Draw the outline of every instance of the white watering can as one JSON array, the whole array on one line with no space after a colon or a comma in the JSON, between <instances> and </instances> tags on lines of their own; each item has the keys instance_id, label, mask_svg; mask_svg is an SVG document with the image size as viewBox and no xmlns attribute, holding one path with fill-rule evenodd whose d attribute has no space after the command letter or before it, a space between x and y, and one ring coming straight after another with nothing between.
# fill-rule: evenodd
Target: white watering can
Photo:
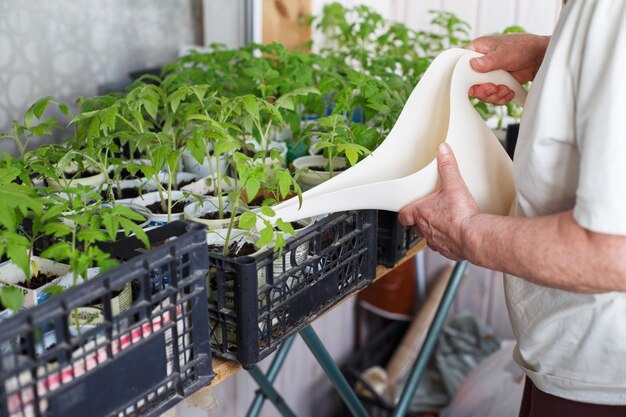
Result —
<instances>
[{"instance_id":1,"label":"white watering can","mask_svg":"<svg viewBox=\"0 0 626 417\"><path fill-rule=\"evenodd\" d=\"M511 74L502 70L479 74L470 67L470 59L482 56L478 53L462 49L451 49L442 53L434 60L413 91L387 138L378 148L356 165L302 194L303 203L300 208L297 196L274 206L277 218L287 221L293 221L322 214L347 210L378 209L398 212L407 205L432 193L440 187L440 177L436 158L438 145L445 141L450 145L456 157L463 178L482 212L507 215L515 195L512 172L512 162L504 149L473 107L467 94L471 85L487 83L505 84L515 92L515 103L523 105L527 92Z\"/></svg>"}]
</instances>

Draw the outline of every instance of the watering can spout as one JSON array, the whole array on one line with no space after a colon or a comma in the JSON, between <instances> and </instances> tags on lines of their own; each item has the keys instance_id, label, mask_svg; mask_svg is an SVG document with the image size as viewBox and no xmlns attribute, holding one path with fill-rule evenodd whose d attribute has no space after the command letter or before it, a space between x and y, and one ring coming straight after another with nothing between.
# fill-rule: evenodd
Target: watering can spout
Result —
<instances>
[{"instance_id":1,"label":"watering can spout","mask_svg":"<svg viewBox=\"0 0 626 417\"><path fill-rule=\"evenodd\" d=\"M523 105L527 93L511 74L501 70L484 73L473 71L469 60L482 54L462 49L450 49L440 54L432 63L410 95L394 126L385 140L376 150L354 166L321 184L303 193L301 207L297 196L273 207L276 215L267 220L273 222L280 218L284 221L294 221L323 214L347 210L378 209L398 212L405 206L430 194L439 188L440 181L436 158L438 144L447 142L454 152L463 178L481 210L488 213L507 215L515 195L512 172L512 162L503 148L468 100L468 90L473 85L489 82L506 85L515 92L515 103Z\"/></svg>"}]
</instances>

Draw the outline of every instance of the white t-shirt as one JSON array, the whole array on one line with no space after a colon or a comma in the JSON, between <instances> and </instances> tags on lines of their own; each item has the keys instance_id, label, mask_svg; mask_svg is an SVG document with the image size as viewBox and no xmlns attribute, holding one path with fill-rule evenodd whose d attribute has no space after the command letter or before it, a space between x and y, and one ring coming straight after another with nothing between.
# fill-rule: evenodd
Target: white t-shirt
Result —
<instances>
[{"instance_id":1,"label":"white t-shirt","mask_svg":"<svg viewBox=\"0 0 626 417\"><path fill-rule=\"evenodd\" d=\"M515 155L514 173L518 199L512 214L523 216L539 216L573 209L576 222L590 231L626 236L626 0L571 0L564 9L543 63L528 96ZM513 356L539 389L550 394L577 401L601 404L626 404L626 293L578 294L539 286L520 278L505 276L505 291L509 313L518 342Z\"/></svg>"}]
</instances>

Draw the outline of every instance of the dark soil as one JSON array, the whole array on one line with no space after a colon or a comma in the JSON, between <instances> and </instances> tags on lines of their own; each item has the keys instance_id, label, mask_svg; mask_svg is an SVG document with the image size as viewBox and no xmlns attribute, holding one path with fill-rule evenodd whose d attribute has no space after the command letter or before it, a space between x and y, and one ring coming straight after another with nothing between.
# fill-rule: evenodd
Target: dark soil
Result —
<instances>
[{"instance_id":1,"label":"dark soil","mask_svg":"<svg viewBox=\"0 0 626 417\"><path fill-rule=\"evenodd\" d=\"M327 166L312 166L308 168L314 171L318 171L327 172L329 171L329 167ZM340 168L334 167L333 170L334 174L336 172L340 172L345 170L345 168Z\"/></svg>"},{"instance_id":2,"label":"dark soil","mask_svg":"<svg viewBox=\"0 0 626 417\"><path fill-rule=\"evenodd\" d=\"M138 187L124 188L122 190L121 197L118 195L117 188L113 187L113 194L115 199L122 199L135 198L140 196ZM105 190L100 193L103 199L107 199L109 195L108 190Z\"/></svg>"},{"instance_id":3,"label":"dark soil","mask_svg":"<svg viewBox=\"0 0 626 417\"><path fill-rule=\"evenodd\" d=\"M304 228L307 226L304 224L296 221L291 223L293 227L295 230L299 230Z\"/></svg>"},{"instance_id":4,"label":"dark soil","mask_svg":"<svg viewBox=\"0 0 626 417\"><path fill-rule=\"evenodd\" d=\"M216 212L211 212L203 214L204 215L199 216L200 219L211 220L219 220L219 211L214 211ZM227 211L223 211L223 218L226 219L230 218L230 217L232 213Z\"/></svg>"},{"instance_id":5,"label":"dark soil","mask_svg":"<svg viewBox=\"0 0 626 417\"><path fill-rule=\"evenodd\" d=\"M157 214L167 214L167 210L162 210L161 203L158 201L146 206L152 213ZM184 205L188 202L180 200L175 202L174 202L171 209L171 213L174 214L182 213L184 209ZM165 204L167 208L167 199Z\"/></svg>"},{"instance_id":6,"label":"dark soil","mask_svg":"<svg viewBox=\"0 0 626 417\"><path fill-rule=\"evenodd\" d=\"M70 173L72 172L64 172L62 176L66 179L79 179L91 177L99 174L99 172L91 170L87 170L85 171L80 173L76 172Z\"/></svg>"},{"instance_id":7,"label":"dark soil","mask_svg":"<svg viewBox=\"0 0 626 417\"><path fill-rule=\"evenodd\" d=\"M265 200L266 199L265 196L261 195L254 198L248 203L247 203L249 207L260 207Z\"/></svg>"},{"instance_id":8,"label":"dark soil","mask_svg":"<svg viewBox=\"0 0 626 417\"><path fill-rule=\"evenodd\" d=\"M237 242L233 242L229 247L228 251L227 256L233 258L241 256L245 256L250 255L257 251L257 249L254 244L249 242L245 242L239 247ZM222 254L224 246L212 244L207 246L210 253L215 253Z\"/></svg>"},{"instance_id":9,"label":"dark soil","mask_svg":"<svg viewBox=\"0 0 626 417\"><path fill-rule=\"evenodd\" d=\"M177 184L178 189L179 189L196 181L195 179L191 179L189 180L182 181L178 183Z\"/></svg>"},{"instance_id":10,"label":"dark soil","mask_svg":"<svg viewBox=\"0 0 626 417\"><path fill-rule=\"evenodd\" d=\"M59 275L48 275L44 273L40 273L35 277L31 277L31 279L26 282L19 283L24 287L30 289L36 289L40 287L49 283L55 279L59 277Z\"/></svg>"}]
</instances>

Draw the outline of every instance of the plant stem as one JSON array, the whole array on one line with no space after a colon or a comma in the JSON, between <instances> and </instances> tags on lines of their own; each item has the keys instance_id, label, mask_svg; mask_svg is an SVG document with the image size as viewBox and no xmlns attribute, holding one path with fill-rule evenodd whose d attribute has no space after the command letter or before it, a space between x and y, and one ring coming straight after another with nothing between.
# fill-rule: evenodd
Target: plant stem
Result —
<instances>
[{"instance_id":1,"label":"plant stem","mask_svg":"<svg viewBox=\"0 0 626 417\"><path fill-rule=\"evenodd\" d=\"M172 197L172 172L169 166L170 165L167 165L168 175L168 181L167 202L167 216L168 222L171 222Z\"/></svg>"},{"instance_id":2,"label":"plant stem","mask_svg":"<svg viewBox=\"0 0 626 417\"><path fill-rule=\"evenodd\" d=\"M232 211L226 236L223 251L224 256L227 256L228 252L229 243L232 230L234 226L234 223L237 213L238 206L239 202L239 198L236 198L234 203L233 201L233 204ZM235 194L238 196L238 193Z\"/></svg>"}]
</instances>

